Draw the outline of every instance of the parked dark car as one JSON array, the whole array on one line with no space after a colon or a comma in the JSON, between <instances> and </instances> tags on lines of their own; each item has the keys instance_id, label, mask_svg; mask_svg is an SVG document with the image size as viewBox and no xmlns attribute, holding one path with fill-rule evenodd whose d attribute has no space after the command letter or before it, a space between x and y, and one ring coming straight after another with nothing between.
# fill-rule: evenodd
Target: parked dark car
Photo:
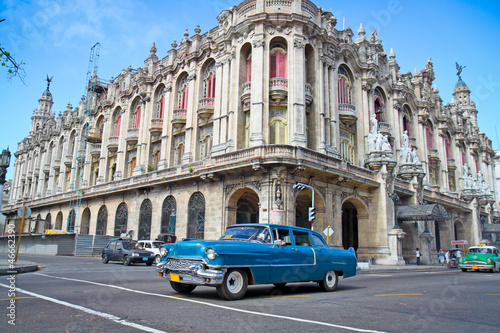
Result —
<instances>
[{"instance_id":1,"label":"parked dark car","mask_svg":"<svg viewBox=\"0 0 500 333\"><path fill-rule=\"evenodd\" d=\"M135 241L125 240L111 240L107 245L102 251L102 261L105 265L110 261L122 261L124 265L129 265L132 263L144 263L149 266L153 264L155 260L155 255L153 252L137 248L137 244Z\"/></svg>"}]
</instances>

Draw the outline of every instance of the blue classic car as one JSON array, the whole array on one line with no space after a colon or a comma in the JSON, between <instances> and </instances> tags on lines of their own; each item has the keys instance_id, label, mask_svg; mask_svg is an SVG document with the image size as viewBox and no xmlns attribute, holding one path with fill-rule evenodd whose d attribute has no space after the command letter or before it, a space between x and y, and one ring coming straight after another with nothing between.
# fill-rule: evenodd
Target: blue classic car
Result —
<instances>
[{"instance_id":1,"label":"blue classic car","mask_svg":"<svg viewBox=\"0 0 500 333\"><path fill-rule=\"evenodd\" d=\"M156 267L159 275L170 280L171 288L180 293L191 293L198 285L215 286L220 297L227 300L236 300L242 298L246 292L248 285L259 284L271 284L282 286L289 282L301 282L316 281L324 292L336 290L339 275L347 278L356 275L357 259L353 249L343 250L329 247L319 233L303 228L271 224L238 224L230 226L220 240L212 241L189 239L173 244L163 244L160 249L162 260Z\"/></svg>"}]
</instances>

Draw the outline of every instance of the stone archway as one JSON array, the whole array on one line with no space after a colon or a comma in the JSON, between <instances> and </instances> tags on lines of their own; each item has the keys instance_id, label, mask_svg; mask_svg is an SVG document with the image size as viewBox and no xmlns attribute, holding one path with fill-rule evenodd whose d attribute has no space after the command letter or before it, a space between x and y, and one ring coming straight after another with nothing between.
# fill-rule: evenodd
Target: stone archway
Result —
<instances>
[{"instance_id":1,"label":"stone archway","mask_svg":"<svg viewBox=\"0 0 500 333\"><path fill-rule=\"evenodd\" d=\"M57 217L56 215L55 228L57 230L61 230L62 228L63 215L62 212L58 212Z\"/></svg>"},{"instance_id":2,"label":"stone archway","mask_svg":"<svg viewBox=\"0 0 500 333\"><path fill-rule=\"evenodd\" d=\"M228 204L228 225L244 223L260 223L259 214L259 197L257 193L251 189L245 187L237 190L231 195Z\"/></svg>"},{"instance_id":3,"label":"stone archway","mask_svg":"<svg viewBox=\"0 0 500 333\"><path fill-rule=\"evenodd\" d=\"M139 221L138 240L143 240L150 239L151 235L152 208L151 200L145 199L142 203L140 209Z\"/></svg>"},{"instance_id":4,"label":"stone archway","mask_svg":"<svg viewBox=\"0 0 500 333\"><path fill-rule=\"evenodd\" d=\"M96 235L106 235L108 212L107 208L105 205L101 206L98 212L96 227Z\"/></svg>"},{"instance_id":5,"label":"stone archway","mask_svg":"<svg viewBox=\"0 0 500 333\"><path fill-rule=\"evenodd\" d=\"M465 227L462 221L458 220L454 222L454 239L457 240L462 240L466 239L466 236Z\"/></svg>"},{"instance_id":6,"label":"stone archway","mask_svg":"<svg viewBox=\"0 0 500 333\"><path fill-rule=\"evenodd\" d=\"M87 206L83 211L82 216L82 217L80 229L79 233L82 234L89 234L90 216L91 215L90 210Z\"/></svg>"},{"instance_id":7,"label":"stone archway","mask_svg":"<svg viewBox=\"0 0 500 333\"><path fill-rule=\"evenodd\" d=\"M347 198L342 205L342 228L341 233L342 247L346 249L353 247L358 255L358 259L361 256L368 256L369 249L374 246L375 239L374 235L374 231L370 224L368 217L368 210L364 203L355 198ZM368 260L370 259L364 258L362 260Z\"/></svg>"},{"instance_id":8,"label":"stone archway","mask_svg":"<svg viewBox=\"0 0 500 333\"><path fill-rule=\"evenodd\" d=\"M306 189L297 193L295 201L295 222L296 226L302 227L306 228L311 229L312 227L320 232L329 224L326 222L324 198L320 194L318 190L314 192L315 197L314 198L315 218L312 224L309 220L309 209L312 205L312 190Z\"/></svg>"}]
</instances>

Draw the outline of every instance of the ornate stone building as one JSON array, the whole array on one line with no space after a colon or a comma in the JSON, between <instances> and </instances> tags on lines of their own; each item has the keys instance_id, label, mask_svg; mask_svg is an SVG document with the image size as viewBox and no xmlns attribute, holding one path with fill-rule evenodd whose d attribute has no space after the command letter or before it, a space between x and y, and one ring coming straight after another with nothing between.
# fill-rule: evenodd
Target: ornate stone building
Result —
<instances>
[{"instance_id":1,"label":"ornate stone building","mask_svg":"<svg viewBox=\"0 0 500 333\"><path fill-rule=\"evenodd\" d=\"M84 115L84 100L75 109L70 105L56 118L52 110L53 98L48 87L33 114L30 133L18 146L10 201L3 211L12 219L23 202L31 207L34 217L47 222L36 225L40 233L46 228L78 233L116 235L133 229L135 239L153 238L160 232L174 232L178 237L219 238L227 225L238 223L278 223L309 227L308 210L314 200L316 215L313 228L322 231L329 225L336 231L329 239L331 246L356 248L359 260L383 264L403 264L405 260L413 261L416 246L423 250L423 264L436 259L436 250L450 247L450 240L465 239L471 244L482 239L484 225L491 224L498 213L491 190L495 183L491 142L478 128L476 106L470 99L470 91L459 75L452 104L443 105L437 89L432 87L434 76L431 58L420 71L401 73L393 51L386 53L375 30L368 36L361 25L355 37L351 29L338 30L335 17L307 0L247 0L218 15L219 25L203 34L198 26L191 37L187 29L179 43L174 41L168 55L159 59L154 42L143 68L128 68L107 82L101 80L92 93L95 98L89 117ZM81 203L70 211L71 195L80 190ZM86 150L79 149L79 136L88 129ZM297 182L311 186L300 192L293 190Z\"/></svg>"}]
</instances>

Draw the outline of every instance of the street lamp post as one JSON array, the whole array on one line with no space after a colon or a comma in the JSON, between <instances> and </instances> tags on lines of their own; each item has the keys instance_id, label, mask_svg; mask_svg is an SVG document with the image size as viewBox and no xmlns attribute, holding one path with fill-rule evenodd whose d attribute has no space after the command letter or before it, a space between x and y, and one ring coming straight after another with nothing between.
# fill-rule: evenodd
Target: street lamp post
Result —
<instances>
[{"instance_id":1,"label":"street lamp post","mask_svg":"<svg viewBox=\"0 0 500 333\"><path fill-rule=\"evenodd\" d=\"M6 181L7 168L8 168L10 164L11 154L8 148L3 150L1 155L0 156L0 215L1 213L3 197L3 193L4 185ZM3 231L2 229L2 235L3 233L4 229ZM4 227L5 229L5 224Z\"/></svg>"}]
</instances>

